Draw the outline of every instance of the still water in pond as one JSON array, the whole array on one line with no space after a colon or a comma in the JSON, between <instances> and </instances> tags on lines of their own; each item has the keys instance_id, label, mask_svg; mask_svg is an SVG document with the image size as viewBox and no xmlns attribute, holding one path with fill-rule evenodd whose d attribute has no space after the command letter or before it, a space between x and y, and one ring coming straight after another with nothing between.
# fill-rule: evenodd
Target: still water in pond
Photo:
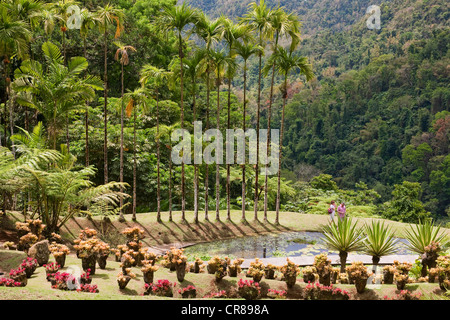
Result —
<instances>
[{"instance_id":1,"label":"still water in pond","mask_svg":"<svg viewBox=\"0 0 450 320\"><path fill-rule=\"evenodd\" d=\"M202 256L225 256L250 259L283 256L296 256L309 255L313 256L325 252L329 254L338 254L338 252L330 250L327 248L323 239L323 234L319 232L314 232L302 231L300 232L286 232L282 233L243 237L198 244L185 248L185 254L201 257ZM405 246L406 240L400 238L397 244L398 252L395 254L414 254ZM363 252L355 252L361 254Z\"/></svg>"}]
</instances>

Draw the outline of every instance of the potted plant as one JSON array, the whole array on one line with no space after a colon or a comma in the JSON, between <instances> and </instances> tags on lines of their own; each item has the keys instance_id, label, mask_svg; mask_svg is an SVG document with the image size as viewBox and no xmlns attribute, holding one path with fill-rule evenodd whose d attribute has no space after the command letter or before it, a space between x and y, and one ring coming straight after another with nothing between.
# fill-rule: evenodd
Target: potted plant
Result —
<instances>
[{"instance_id":1,"label":"potted plant","mask_svg":"<svg viewBox=\"0 0 450 320\"><path fill-rule=\"evenodd\" d=\"M154 274L159 268L158 266L154 266L150 260L144 260L143 262L143 266L141 269L141 270L143 273L144 282L147 283L151 283L153 282Z\"/></svg>"},{"instance_id":2,"label":"potted plant","mask_svg":"<svg viewBox=\"0 0 450 320\"><path fill-rule=\"evenodd\" d=\"M403 290L408 282L409 282L409 272L412 268L412 264L410 263L405 262L401 263L397 261L394 261L395 272L394 277L394 281L396 285L398 290Z\"/></svg>"},{"instance_id":3,"label":"potted plant","mask_svg":"<svg viewBox=\"0 0 450 320\"><path fill-rule=\"evenodd\" d=\"M218 283L226 276L227 272L227 260L226 258L224 259L219 259L216 266L215 267L215 274L214 272L215 277L215 281Z\"/></svg>"},{"instance_id":4,"label":"potted plant","mask_svg":"<svg viewBox=\"0 0 450 320\"><path fill-rule=\"evenodd\" d=\"M9 241L7 241L3 243L3 248L9 250L16 250L17 248L14 243L15 242Z\"/></svg>"},{"instance_id":5,"label":"potted plant","mask_svg":"<svg viewBox=\"0 0 450 320\"><path fill-rule=\"evenodd\" d=\"M183 298L196 298L196 294L197 290L193 285L189 285L186 287L178 290L178 292L181 296Z\"/></svg>"},{"instance_id":6,"label":"potted plant","mask_svg":"<svg viewBox=\"0 0 450 320\"><path fill-rule=\"evenodd\" d=\"M257 258L254 259L256 260L252 262L251 261L250 266L247 272L247 275L251 276L253 279L253 281L259 283L264 275L265 273L264 271L265 267L263 263Z\"/></svg>"},{"instance_id":7,"label":"potted plant","mask_svg":"<svg viewBox=\"0 0 450 320\"><path fill-rule=\"evenodd\" d=\"M271 264L270 263L266 265L264 271L264 275L266 279L275 279L275 272L279 269L278 266Z\"/></svg>"},{"instance_id":8,"label":"potted plant","mask_svg":"<svg viewBox=\"0 0 450 320\"><path fill-rule=\"evenodd\" d=\"M166 279L161 279L156 283L152 283L148 284L146 283L144 289L145 287L144 295L154 295L166 297L173 297L173 292L172 288L176 285L172 283Z\"/></svg>"},{"instance_id":9,"label":"potted plant","mask_svg":"<svg viewBox=\"0 0 450 320\"><path fill-rule=\"evenodd\" d=\"M396 271L395 267L391 265L390 265L383 267L383 283L386 284L393 284L394 279L394 275Z\"/></svg>"},{"instance_id":10,"label":"potted plant","mask_svg":"<svg viewBox=\"0 0 450 320\"><path fill-rule=\"evenodd\" d=\"M94 237L79 241L74 247L77 251L77 255L82 261L82 267L84 271L91 268L91 275L95 274L96 267L96 263L99 250L99 246L101 242L100 240Z\"/></svg>"},{"instance_id":11,"label":"potted plant","mask_svg":"<svg viewBox=\"0 0 450 320\"><path fill-rule=\"evenodd\" d=\"M132 271L131 273L131 268L127 268L123 271L119 272L118 277L117 275L117 280L119 287L120 291L121 290L125 289L127 285L131 279L136 277L136 276Z\"/></svg>"},{"instance_id":12,"label":"potted plant","mask_svg":"<svg viewBox=\"0 0 450 320\"><path fill-rule=\"evenodd\" d=\"M355 261L357 262L352 262L352 264L351 265L346 267L346 270L349 275L349 279L355 284L356 289L358 293L363 293L367 284L368 277L369 278L372 274L372 273L368 271L367 267L360 261Z\"/></svg>"},{"instance_id":13,"label":"potted plant","mask_svg":"<svg viewBox=\"0 0 450 320\"><path fill-rule=\"evenodd\" d=\"M287 292L284 290L268 289L267 297L273 299L286 299Z\"/></svg>"},{"instance_id":14,"label":"potted plant","mask_svg":"<svg viewBox=\"0 0 450 320\"><path fill-rule=\"evenodd\" d=\"M194 262L193 267L193 272L195 273L199 273L203 271L203 267L204 261L201 259L197 257Z\"/></svg>"},{"instance_id":15,"label":"potted plant","mask_svg":"<svg viewBox=\"0 0 450 320\"><path fill-rule=\"evenodd\" d=\"M48 264L43 265L46 270L46 277L48 281L50 281L52 277L53 278L55 273L60 269L60 265L54 262L52 262Z\"/></svg>"},{"instance_id":16,"label":"potted plant","mask_svg":"<svg viewBox=\"0 0 450 320\"><path fill-rule=\"evenodd\" d=\"M446 255L448 256L441 256L437 258L437 275L439 283L441 290L445 291L450 290L450 256Z\"/></svg>"},{"instance_id":17,"label":"potted plant","mask_svg":"<svg viewBox=\"0 0 450 320\"><path fill-rule=\"evenodd\" d=\"M27 257L28 258L24 259L20 266L20 267L25 269L25 271L27 278L30 278L35 271L38 265L38 263L36 259L35 258Z\"/></svg>"},{"instance_id":18,"label":"potted plant","mask_svg":"<svg viewBox=\"0 0 450 320\"><path fill-rule=\"evenodd\" d=\"M99 242L98 247L98 249L97 262L101 270L106 268L107 260L108 257L110 253L111 252L110 247L107 243L103 242Z\"/></svg>"},{"instance_id":19,"label":"potted plant","mask_svg":"<svg viewBox=\"0 0 450 320\"><path fill-rule=\"evenodd\" d=\"M241 266L244 261L244 259L240 258L232 261L228 260L228 275L231 277L237 277L238 274L242 272L242 270Z\"/></svg>"},{"instance_id":20,"label":"potted plant","mask_svg":"<svg viewBox=\"0 0 450 320\"><path fill-rule=\"evenodd\" d=\"M300 272L300 268L294 263L287 258L287 264L281 267L280 271L283 275L284 280L286 283L288 288L292 288L295 285L297 276Z\"/></svg>"},{"instance_id":21,"label":"potted plant","mask_svg":"<svg viewBox=\"0 0 450 320\"><path fill-rule=\"evenodd\" d=\"M207 270L208 274L215 274L217 268L221 263L221 258L217 256L215 256L209 260L207 264Z\"/></svg>"},{"instance_id":22,"label":"potted plant","mask_svg":"<svg viewBox=\"0 0 450 320\"><path fill-rule=\"evenodd\" d=\"M246 280L240 279L238 282L238 294L242 297L247 300L254 300L259 298L261 293L261 289L258 282L256 282L253 280Z\"/></svg>"},{"instance_id":23,"label":"potted plant","mask_svg":"<svg viewBox=\"0 0 450 320\"><path fill-rule=\"evenodd\" d=\"M315 256L314 260L314 264L313 264L316 269L319 276L319 283L328 286L331 284L331 276L332 270L331 261L328 257L326 253L323 253L316 256Z\"/></svg>"},{"instance_id":24,"label":"potted plant","mask_svg":"<svg viewBox=\"0 0 450 320\"><path fill-rule=\"evenodd\" d=\"M24 268L18 267L20 268L15 269L11 269L9 275L10 279L15 280L13 281L18 282L22 283L22 286L26 286L27 284L27 276Z\"/></svg>"},{"instance_id":25,"label":"potted plant","mask_svg":"<svg viewBox=\"0 0 450 320\"><path fill-rule=\"evenodd\" d=\"M61 268L63 268L65 264L66 257L70 252L69 248L66 246L62 244L58 244L55 242L49 246L50 251L55 259L56 263L59 264Z\"/></svg>"},{"instance_id":26,"label":"potted plant","mask_svg":"<svg viewBox=\"0 0 450 320\"><path fill-rule=\"evenodd\" d=\"M86 284L90 284L92 280L92 278L90 276L90 269L87 269L82 275L81 273L80 280L80 284L84 285Z\"/></svg>"},{"instance_id":27,"label":"potted plant","mask_svg":"<svg viewBox=\"0 0 450 320\"><path fill-rule=\"evenodd\" d=\"M313 266L306 266L301 270L303 275L303 280L305 283L314 282L316 277L317 271L317 269Z\"/></svg>"}]
</instances>

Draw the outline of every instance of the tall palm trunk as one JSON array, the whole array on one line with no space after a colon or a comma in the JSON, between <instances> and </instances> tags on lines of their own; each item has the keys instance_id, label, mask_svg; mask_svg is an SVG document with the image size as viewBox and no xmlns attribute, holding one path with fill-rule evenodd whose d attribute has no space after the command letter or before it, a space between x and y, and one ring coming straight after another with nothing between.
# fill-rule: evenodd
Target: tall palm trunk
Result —
<instances>
[{"instance_id":1,"label":"tall palm trunk","mask_svg":"<svg viewBox=\"0 0 450 320\"><path fill-rule=\"evenodd\" d=\"M245 167L245 162L242 167L242 216L241 220L244 221L246 220L245 214L245 210L246 204L245 205L246 197L246 190ZM246 127L246 87L247 75L246 70L247 66L247 62L245 59L244 64L244 80L243 87L244 85L243 91L244 89L243 97L244 101L243 108L243 125L242 125L244 133L245 135Z\"/></svg>"},{"instance_id":2,"label":"tall palm trunk","mask_svg":"<svg viewBox=\"0 0 450 320\"><path fill-rule=\"evenodd\" d=\"M107 112L108 85L107 64L107 37L106 18L104 22L105 27L104 36L104 151L104 184L108 183L108 149L107 142L108 144Z\"/></svg>"},{"instance_id":3,"label":"tall palm trunk","mask_svg":"<svg viewBox=\"0 0 450 320\"><path fill-rule=\"evenodd\" d=\"M275 225L279 224L280 199L281 181L281 170L282 148L282 143L284 131L285 111L286 102L287 98L287 74L285 75L284 84L283 100L282 111L281 128L280 132L279 147L279 152L277 179L277 187L276 206L276 210Z\"/></svg>"},{"instance_id":4,"label":"tall palm trunk","mask_svg":"<svg viewBox=\"0 0 450 320\"><path fill-rule=\"evenodd\" d=\"M209 129L209 123L210 119L209 119L210 97L210 77L209 60L208 63L206 73L207 77L206 82L207 89L206 102L206 127L205 131ZM205 196L204 194L205 202L205 220L209 222L208 211L208 201L209 176L209 166L210 165L206 164L205 171L205 182L204 180L205 188Z\"/></svg>"},{"instance_id":5,"label":"tall palm trunk","mask_svg":"<svg viewBox=\"0 0 450 320\"><path fill-rule=\"evenodd\" d=\"M217 156L216 159L216 211L216 220L219 221L220 219L220 169L219 160ZM217 111L216 119L217 131L220 132L220 78L217 78L217 108L216 113ZM216 152L218 152L219 148L223 146L219 146L219 139L217 139L216 145Z\"/></svg>"},{"instance_id":6,"label":"tall palm trunk","mask_svg":"<svg viewBox=\"0 0 450 320\"><path fill-rule=\"evenodd\" d=\"M86 167L89 166L89 115L88 102L86 102L85 121L85 163ZM87 44L86 37L84 37L83 40L83 50L84 58L88 59L87 58L87 49L86 51Z\"/></svg>"},{"instance_id":7,"label":"tall palm trunk","mask_svg":"<svg viewBox=\"0 0 450 320\"><path fill-rule=\"evenodd\" d=\"M270 137L271 125L271 117L272 111L271 113L273 98L273 92L275 72L275 61L272 67L272 74L270 92L269 100L268 115L267 129L266 150L266 160L267 164L265 166L265 174L264 197L264 221L267 222L268 199L268 167L269 155L271 147L270 148L271 141ZM273 54L275 54L277 50L278 40L278 33L277 31L274 50Z\"/></svg>"},{"instance_id":8,"label":"tall palm trunk","mask_svg":"<svg viewBox=\"0 0 450 320\"><path fill-rule=\"evenodd\" d=\"M194 163L194 222L198 224L198 185L199 181L198 174L198 165ZM196 108L196 87L195 80L194 78L193 89L193 116L194 124L197 119Z\"/></svg>"},{"instance_id":9,"label":"tall palm trunk","mask_svg":"<svg viewBox=\"0 0 450 320\"><path fill-rule=\"evenodd\" d=\"M121 183L123 183L123 178L124 164L123 160L124 154L124 105L123 101L124 95L124 65L125 64L121 63L121 117L120 122L121 126L120 139L120 161L119 178ZM120 209L119 214L119 221L124 221L123 211L122 206L123 208L123 197L124 196L120 195L119 202ZM123 190L122 184L120 186L120 191L122 194Z\"/></svg>"},{"instance_id":10,"label":"tall palm trunk","mask_svg":"<svg viewBox=\"0 0 450 320\"><path fill-rule=\"evenodd\" d=\"M227 163L226 166L227 173L226 182L227 205L227 220L229 221L231 220L230 207L230 164ZM227 129L231 129L231 118L230 120L231 114L230 116L231 110L231 88L232 76L230 71L229 70L228 83L228 91L227 112ZM232 46L230 41L229 52L229 57L231 60L232 54L231 55Z\"/></svg>"},{"instance_id":11,"label":"tall palm trunk","mask_svg":"<svg viewBox=\"0 0 450 320\"><path fill-rule=\"evenodd\" d=\"M255 184L254 207L254 220L258 220L258 209L259 187L258 183L259 169L259 140L260 116L261 94L261 81L262 57L262 53L259 53L259 67L258 86L257 109L257 113L256 136L257 143L256 150L256 154L255 177ZM262 31L260 29L259 39L261 45L262 42Z\"/></svg>"},{"instance_id":12,"label":"tall palm trunk","mask_svg":"<svg viewBox=\"0 0 450 320\"><path fill-rule=\"evenodd\" d=\"M181 123L181 127L183 134L183 139L184 137L184 112L183 89L183 55L182 42L181 31L178 33L179 43L180 68L180 100L181 118L180 116ZM181 187L182 201L181 205L182 215L182 221L185 221L185 166L184 161L182 161L181 166Z\"/></svg>"},{"instance_id":13,"label":"tall palm trunk","mask_svg":"<svg viewBox=\"0 0 450 320\"><path fill-rule=\"evenodd\" d=\"M158 88L156 91L156 114L157 128L156 132L157 138L156 144L157 142L157 222L161 222L161 201L160 188L161 190L160 183L160 152L159 121L159 101Z\"/></svg>"},{"instance_id":14,"label":"tall palm trunk","mask_svg":"<svg viewBox=\"0 0 450 320\"><path fill-rule=\"evenodd\" d=\"M133 165L133 201L132 216L132 220L135 221L136 219L136 214L137 194L137 189L136 191L137 183L137 168L136 147L136 123L137 113L136 108L134 108L133 113Z\"/></svg>"}]
</instances>

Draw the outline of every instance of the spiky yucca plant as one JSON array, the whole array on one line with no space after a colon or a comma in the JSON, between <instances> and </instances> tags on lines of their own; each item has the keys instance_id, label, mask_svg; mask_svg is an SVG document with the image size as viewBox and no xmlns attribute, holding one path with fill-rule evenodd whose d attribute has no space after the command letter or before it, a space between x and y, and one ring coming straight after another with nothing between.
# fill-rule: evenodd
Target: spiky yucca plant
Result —
<instances>
[{"instance_id":1,"label":"spiky yucca plant","mask_svg":"<svg viewBox=\"0 0 450 320\"><path fill-rule=\"evenodd\" d=\"M354 251L361 250L363 247L363 240L362 235L363 229L357 229L356 222L352 224L352 219L348 217L343 219L339 219L337 223L333 222L323 227L322 230L324 237L325 242L329 248L335 250L339 251L340 260L341 264L340 272L344 274L345 270L346 260L349 252Z\"/></svg>"},{"instance_id":2,"label":"spiky yucca plant","mask_svg":"<svg viewBox=\"0 0 450 320\"><path fill-rule=\"evenodd\" d=\"M371 225L365 224L364 229L367 237L363 240L364 247L363 251L367 254L372 256L373 266L374 271L379 262L381 257L395 253L397 250L396 245L399 241L394 236L391 228L383 222L379 221L372 220Z\"/></svg>"}]
</instances>

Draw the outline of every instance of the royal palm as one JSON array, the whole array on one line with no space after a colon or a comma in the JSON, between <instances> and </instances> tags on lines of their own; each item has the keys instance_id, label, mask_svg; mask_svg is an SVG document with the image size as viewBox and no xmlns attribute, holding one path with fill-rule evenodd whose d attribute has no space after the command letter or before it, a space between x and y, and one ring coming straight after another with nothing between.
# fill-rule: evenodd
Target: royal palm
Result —
<instances>
[{"instance_id":1,"label":"royal palm","mask_svg":"<svg viewBox=\"0 0 450 320\"><path fill-rule=\"evenodd\" d=\"M181 6L174 6L170 5L164 6L162 14L163 18L161 24L162 29L169 30L177 29L178 48L180 63L180 107L181 111L180 118L181 129L184 129L184 109L183 84L183 57L184 59L182 32L185 28L196 21L197 15L197 11L184 3ZM184 162L181 163L181 189L182 201L181 205L182 213L182 220L185 221L185 169Z\"/></svg>"}]
</instances>

